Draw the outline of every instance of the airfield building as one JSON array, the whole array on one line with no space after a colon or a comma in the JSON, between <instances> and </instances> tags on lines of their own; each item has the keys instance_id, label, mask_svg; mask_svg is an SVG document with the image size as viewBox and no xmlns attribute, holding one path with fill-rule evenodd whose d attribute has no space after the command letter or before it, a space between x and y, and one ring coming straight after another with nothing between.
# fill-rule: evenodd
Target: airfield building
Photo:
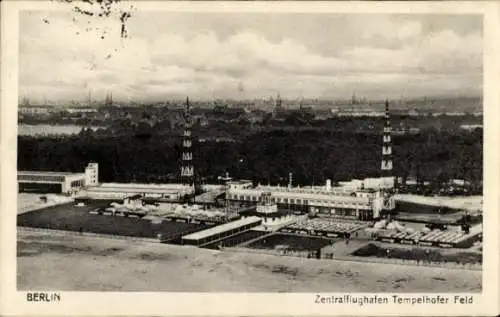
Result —
<instances>
[{"instance_id":1,"label":"airfield building","mask_svg":"<svg viewBox=\"0 0 500 317\"><path fill-rule=\"evenodd\" d=\"M234 204L256 205L269 198L271 203L276 204L281 208L289 209L304 212L312 212L325 215L338 216L362 220L368 220L377 219L391 213L395 208L394 198L392 194L395 184L393 173L391 129L389 107L388 102L386 102L383 136L382 155L380 178L367 178L363 180L354 180L347 182L339 183L339 186L332 186L331 179L323 186L293 187L291 178L288 186L253 186L252 181L228 181L227 186L227 199Z\"/></svg>"},{"instance_id":2,"label":"airfield building","mask_svg":"<svg viewBox=\"0 0 500 317\"><path fill-rule=\"evenodd\" d=\"M391 210L395 208L394 197L385 195L383 190L371 188L365 189L362 185L358 187L350 186L332 186L331 181L327 181L326 186L296 187L266 186L259 185L254 187L250 181L233 181L228 183L228 200L233 204L255 205L263 201L266 197L270 197L271 202L277 204L279 208L283 208L305 212L315 212L319 214L342 216L349 218L364 220L369 220L381 217L382 210L387 209Z\"/></svg>"},{"instance_id":3,"label":"airfield building","mask_svg":"<svg viewBox=\"0 0 500 317\"><path fill-rule=\"evenodd\" d=\"M96 186L98 183L98 164L93 162L88 164L83 173L56 172L46 171L19 171L17 176L19 191L22 192L33 192L56 193L70 194L75 193L86 187Z\"/></svg>"}]
</instances>

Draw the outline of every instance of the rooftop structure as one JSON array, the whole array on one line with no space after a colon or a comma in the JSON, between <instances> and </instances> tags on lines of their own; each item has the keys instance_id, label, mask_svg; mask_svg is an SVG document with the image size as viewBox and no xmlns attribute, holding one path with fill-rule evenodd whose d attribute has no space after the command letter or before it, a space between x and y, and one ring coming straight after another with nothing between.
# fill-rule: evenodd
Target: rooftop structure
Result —
<instances>
[{"instance_id":1,"label":"rooftop structure","mask_svg":"<svg viewBox=\"0 0 500 317\"><path fill-rule=\"evenodd\" d=\"M88 197L96 199L123 199L129 196L140 195L145 198L152 198L167 201L179 201L182 197L193 193L193 189L191 186L180 184L152 184L122 183L101 183L103 184L86 189L85 193Z\"/></svg>"},{"instance_id":2,"label":"rooftop structure","mask_svg":"<svg viewBox=\"0 0 500 317\"><path fill-rule=\"evenodd\" d=\"M241 219L223 224L221 225L187 235L182 238L183 243L190 244L200 245L208 243L228 236L236 233L241 232L259 225L261 223L261 219L258 217L246 217L248 218Z\"/></svg>"},{"instance_id":3,"label":"rooftop structure","mask_svg":"<svg viewBox=\"0 0 500 317\"><path fill-rule=\"evenodd\" d=\"M167 184L159 184L149 183L151 184L143 183L104 183L100 184L101 189L102 188L112 188L135 189L150 189L155 190L153 189L170 190L178 190L185 189L190 186L187 186L183 184L177 184L173 183Z\"/></svg>"},{"instance_id":4,"label":"rooftop structure","mask_svg":"<svg viewBox=\"0 0 500 317\"><path fill-rule=\"evenodd\" d=\"M298 210L306 212L313 211L325 212L331 214L342 215L356 218L366 220L379 217L380 213L384 206L384 198L380 190L357 189L338 187L333 187L329 184L323 187L314 187L308 188L268 186L244 187L229 187L228 192L228 199L233 202L252 204L257 204L263 201L263 196L269 196L271 202L276 204L280 207L294 210ZM394 209L394 201L390 197L390 204L387 208Z\"/></svg>"},{"instance_id":5,"label":"rooftop structure","mask_svg":"<svg viewBox=\"0 0 500 317\"><path fill-rule=\"evenodd\" d=\"M51 112L53 107L39 106L21 106L18 111L22 114L47 114Z\"/></svg>"},{"instance_id":6,"label":"rooftop structure","mask_svg":"<svg viewBox=\"0 0 500 317\"><path fill-rule=\"evenodd\" d=\"M90 162L83 173L58 172L50 171L18 171L17 179L21 191L24 191L31 187L44 187L51 186L51 191L68 194L76 192L85 187L94 186L97 184L98 172L98 164Z\"/></svg>"},{"instance_id":7,"label":"rooftop structure","mask_svg":"<svg viewBox=\"0 0 500 317\"><path fill-rule=\"evenodd\" d=\"M83 173L64 172L52 171L18 171L18 178L29 177L31 176L36 177L42 175L58 177L63 177L73 175L83 175Z\"/></svg>"}]
</instances>

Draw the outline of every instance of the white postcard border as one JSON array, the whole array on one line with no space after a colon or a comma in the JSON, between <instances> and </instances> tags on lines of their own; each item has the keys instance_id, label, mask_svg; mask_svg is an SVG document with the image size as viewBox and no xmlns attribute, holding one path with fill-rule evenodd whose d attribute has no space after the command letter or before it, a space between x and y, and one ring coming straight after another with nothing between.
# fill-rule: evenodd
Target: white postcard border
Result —
<instances>
[{"instance_id":1,"label":"white postcard border","mask_svg":"<svg viewBox=\"0 0 500 317\"><path fill-rule=\"evenodd\" d=\"M316 293L293 293L289 294L261 293L250 294L240 293L187 293L147 292L135 293L61 292L61 301L57 303L30 303L26 301L26 292L16 292L16 218L17 200L16 183L18 75L18 40L19 10L68 10L57 2L45 1L5 1L1 3L2 43L2 78L0 141L1 139L0 190L1 217L0 226L1 263L0 268L0 314L29 316L104 315L219 315L385 315L491 315L498 311L499 251L499 213L500 207L498 191L500 183L499 162L500 113L498 87L500 83L500 55L499 26L500 6L493 2L318 2L177 2L161 1L155 2L137 1L133 4L139 10L218 11L244 11L265 12L269 11L292 12L387 13L451 13L456 14L475 13L484 15L484 208L485 212L484 227L484 243L483 292L478 294L471 294L474 298L474 304L399 305L383 304L366 306L329 304L315 304ZM379 296L422 296L431 294L414 294L380 293ZM451 297L468 294L439 294ZM369 293L352 296L373 295ZM319 293L323 296L334 295Z\"/></svg>"}]
</instances>

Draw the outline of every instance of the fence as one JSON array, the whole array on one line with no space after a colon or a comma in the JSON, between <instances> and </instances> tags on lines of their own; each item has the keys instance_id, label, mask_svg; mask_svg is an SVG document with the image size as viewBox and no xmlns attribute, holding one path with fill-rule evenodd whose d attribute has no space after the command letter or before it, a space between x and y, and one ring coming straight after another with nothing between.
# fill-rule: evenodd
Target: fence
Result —
<instances>
[{"instance_id":1,"label":"fence","mask_svg":"<svg viewBox=\"0 0 500 317\"><path fill-rule=\"evenodd\" d=\"M445 262L439 262L423 261L389 258L364 257L346 256L329 256L333 253L321 253L321 260L332 260L352 262L363 262L374 263L418 266L446 268L450 269L471 270L482 270L482 264L478 263L467 263ZM284 250L254 249L241 247L235 247L231 248L224 248L223 251L235 252L256 253L280 256L286 256L306 258L315 258L315 252L305 251L290 251L284 252Z\"/></svg>"},{"instance_id":2,"label":"fence","mask_svg":"<svg viewBox=\"0 0 500 317\"><path fill-rule=\"evenodd\" d=\"M106 234L100 234L87 232L69 231L53 229L41 228L27 227L23 227L17 226L18 233L19 231L30 232L43 232L53 234L63 235L70 236L68 235L77 236L84 236L98 238L118 239L122 240L137 241L150 242L154 242L158 243L161 240L153 238L145 238L129 236L118 235Z\"/></svg>"},{"instance_id":3,"label":"fence","mask_svg":"<svg viewBox=\"0 0 500 317\"><path fill-rule=\"evenodd\" d=\"M280 256L286 256L304 258L311 258L315 257L316 252L306 251L286 251L282 250L258 249L254 249L242 247L232 247L230 248L223 248L223 251L238 252L248 253L261 254L273 255Z\"/></svg>"}]
</instances>

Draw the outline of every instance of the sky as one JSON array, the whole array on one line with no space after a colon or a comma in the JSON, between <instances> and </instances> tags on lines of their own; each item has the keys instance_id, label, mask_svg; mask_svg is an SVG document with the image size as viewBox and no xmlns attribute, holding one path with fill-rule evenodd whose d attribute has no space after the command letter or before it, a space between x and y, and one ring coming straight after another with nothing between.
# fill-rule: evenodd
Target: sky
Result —
<instances>
[{"instance_id":1,"label":"sky","mask_svg":"<svg viewBox=\"0 0 500 317\"><path fill-rule=\"evenodd\" d=\"M122 39L119 19L113 18L90 18L73 12L55 11L26 11L20 15L19 94L32 100L77 101L87 100L90 91L93 98L102 99L109 91L115 100L158 101L188 97L195 99L242 99L265 98L279 94L284 98L350 99L353 94L367 99L477 96L482 95L482 16L460 15L285 13L134 12L126 24L128 37Z\"/></svg>"}]
</instances>

